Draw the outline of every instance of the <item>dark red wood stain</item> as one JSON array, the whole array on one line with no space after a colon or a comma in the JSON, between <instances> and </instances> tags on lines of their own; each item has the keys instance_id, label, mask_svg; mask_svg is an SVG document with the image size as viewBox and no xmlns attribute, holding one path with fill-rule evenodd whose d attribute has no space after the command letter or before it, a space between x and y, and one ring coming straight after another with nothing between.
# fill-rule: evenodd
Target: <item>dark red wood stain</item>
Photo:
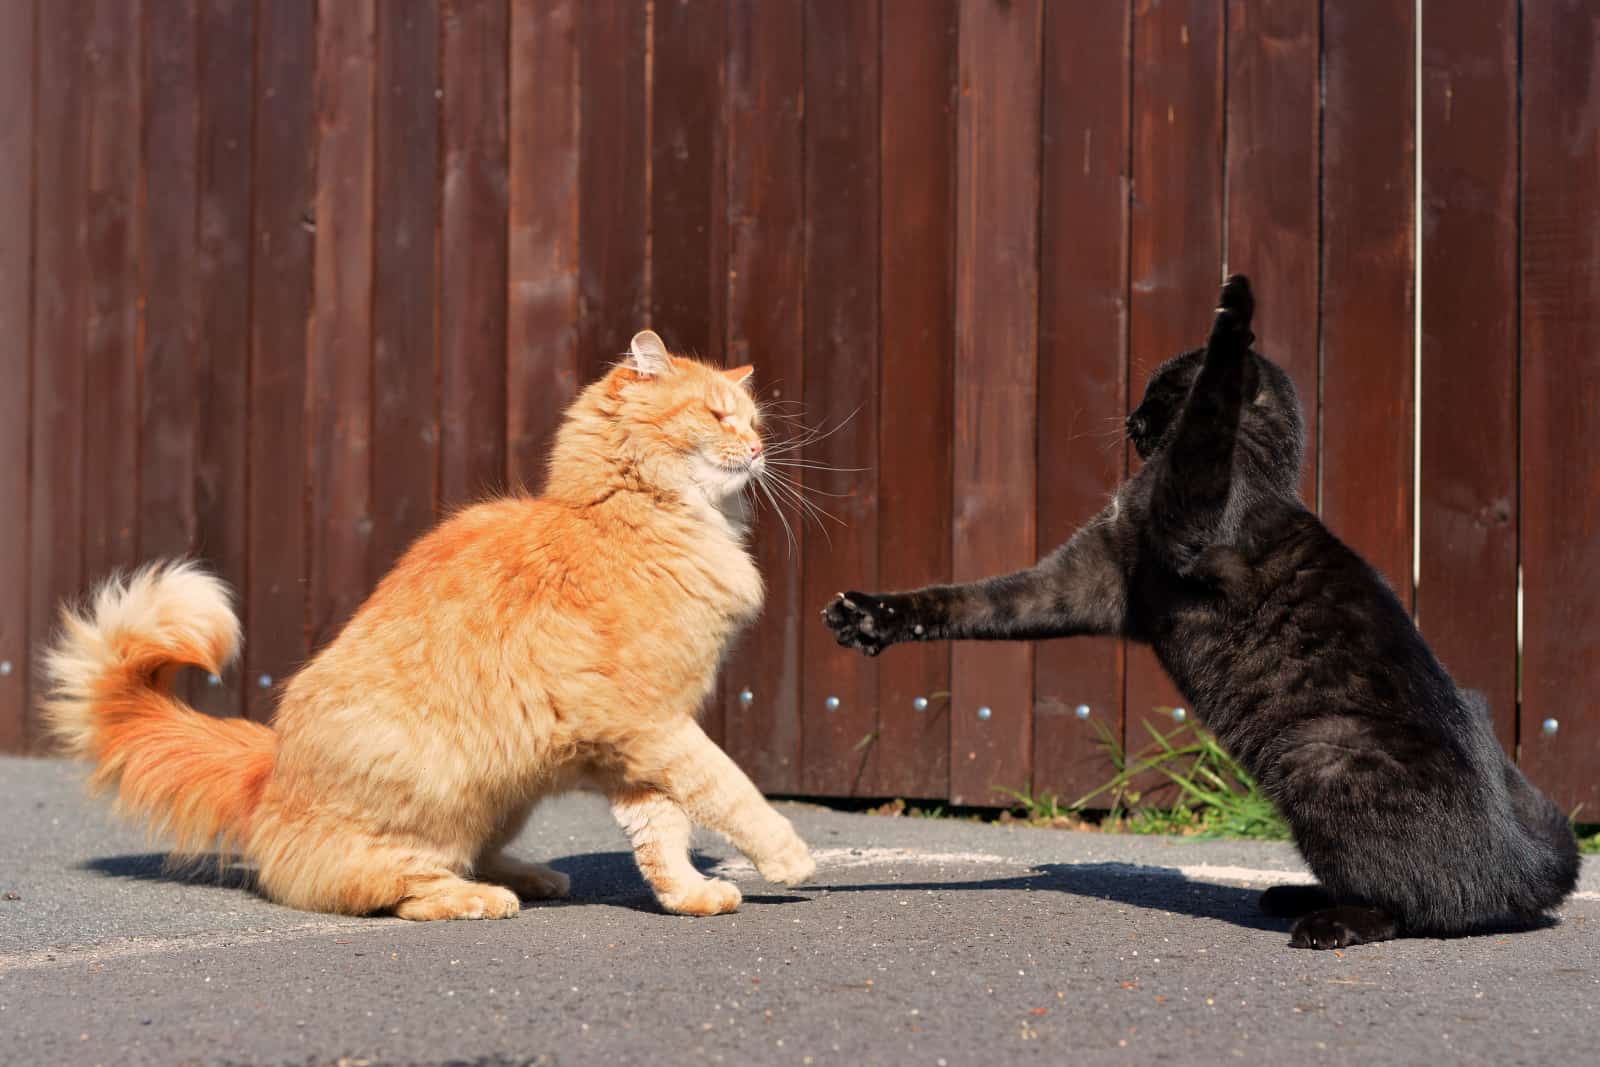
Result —
<instances>
[{"instance_id":1,"label":"dark red wood stain","mask_svg":"<svg viewBox=\"0 0 1600 1067\"><path fill-rule=\"evenodd\" d=\"M203 0L200 9L198 192L199 201L197 282L200 308L199 342L195 354L197 433L194 500L196 553L246 602L248 598L247 528L248 448L250 437L250 392L253 160L255 8L246 0ZM196 705L215 714L243 714L247 679L237 664L213 682L206 678L191 693Z\"/></svg>"},{"instance_id":2,"label":"dark red wood stain","mask_svg":"<svg viewBox=\"0 0 1600 1067\"><path fill-rule=\"evenodd\" d=\"M880 394L878 456L878 584L884 588L905 588L950 578L952 549L949 534L954 443L949 432L953 405L955 240L950 221L954 209L958 6L946 0L884 0L882 11L881 216ZM948 792L950 648L940 644L912 644L878 660L878 758L873 781L864 787L884 795L943 798ZM906 41L922 42L918 48L899 47Z\"/></svg>"},{"instance_id":3,"label":"dark red wood stain","mask_svg":"<svg viewBox=\"0 0 1600 1067\"><path fill-rule=\"evenodd\" d=\"M89 313L87 234L87 184L89 113L86 50L90 9L84 4L40 4L38 10L39 86L36 104L35 216L48 222L35 224L32 324L31 427L29 488L28 647L36 655L54 630L61 604L83 592L84 391L85 321ZM28 708L25 744L40 745Z\"/></svg>"},{"instance_id":4,"label":"dark red wood stain","mask_svg":"<svg viewBox=\"0 0 1600 1067\"><path fill-rule=\"evenodd\" d=\"M580 386L596 378L624 356L631 336L648 325L649 176L647 55L648 49L648 9L640 3L579 4L580 71L579 202L579 356Z\"/></svg>"},{"instance_id":5,"label":"dark red wood stain","mask_svg":"<svg viewBox=\"0 0 1600 1067\"><path fill-rule=\"evenodd\" d=\"M87 303L84 308L83 509L83 579L89 583L135 563L138 537L139 483L140 229L138 211L140 197L141 55L141 4L129 0L93 0L86 42L88 149L84 230L87 243Z\"/></svg>"},{"instance_id":6,"label":"dark red wood stain","mask_svg":"<svg viewBox=\"0 0 1600 1067\"><path fill-rule=\"evenodd\" d=\"M438 345L440 142L440 24L434 3L380 1L376 5L375 161L373 203L371 438L371 528L367 562L368 586L375 584L412 541L431 526L436 516L440 447L439 399L437 387Z\"/></svg>"},{"instance_id":7,"label":"dark red wood stain","mask_svg":"<svg viewBox=\"0 0 1600 1067\"><path fill-rule=\"evenodd\" d=\"M1596 14L1580 1L1463 0L1416 23L1412 0L1109 0L1094 4L1049 0L82 0L19 0L0 9L0 334L0 498L15 505L0 529L0 750L27 748L31 667L66 602L114 567L189 551L236 589L247 636L244 665L180 689L207 712L269 716L280 685L439 513L507 487L537 489L562 410L646 326L708 360L753 364L775 454L805 426L835 429L802 457L843 471L792 467L843 526L758 511L751 544L768 586L767 608L731 653L704 725L768 791L1003 800L995 786L1077 798L1110 778L1101 735L1140 748L1181 702L1148 651L1111 640L897 647L873 662L837 650L815 614L838 589L905 587L1026 567L1096 512L1131 464L1118 424L1158 363L1200 342L1225 267L1257 279L1259 346L1296 377L1310 435L1304 498L1391 579L1458 680L1489 695L1499 736L1564 805L1599 805L1591 569L1598 478L1582 447L1600 410ZM1519 695L1517 567L1526 592Z\"/></svg>"},{"instance_id":8,"label":"dark red wood stain","mask_svg":"<svg viewBox=\"0 0 1600 1067\"><path fill-rule=\"evenodd\" d=\"M285 0L259 7L255 94L251 320L252 326L249 385L248 561L243 682L249 716L265 720L276 706L274 690L304 659L308 650L307 591L306 349L313 280L313 240L315 228L315 128L316 12L309 0Z\"/></svg>"},{"instance_id":9,"label":"dark red wood stain","mask_svg":"<svg viewBox=\"0 0 1600 1067\"><path fill-rule=\"evenodd\" d=\"M803 183L804 21L801 0L773 0L759 4L733 3L729 15L726 101L728 249L726 359L733 364L754 364L757 395L773 409L766 428L774 450L797 431L781 415L800 415L814 422L827 413L806 413L794 406L804 398L804 187ZM725 706L724 743L731 756L768 792L794 793L801 789L801 634L817 639L821 625L800 591L800 558L804 543L821 532L789 515L794 541L771 507L762 506L756 520L754 550L767 586L766 607L729 656L724 673Z\"/></svg>"},{"instance_id":10,"label":"dark red wood stain","mask_svg":"<svg viewBox=\"0 0 1600 1067\"><path fill-rule=\"evenodd\" d=\"M504 489L506 441L506 311L508 203L509 15L505 0L445 0L443 7L443 79L441 117L444 148L440 243L440 504L447 507L476 501Z\"/></svg>"},{"instance_id":11,"label":"dark red wood stain","mask_svg":"<svg viewBox=\"0 0 1600 1067\"><path fill-rule=\"evenodd\" d=\"M0 523L0 637L0 751L13 752L24 748L28 701L30 546L30 471L27 460L31 430L30 404L31 300L34 261L33 182L35 167L34 111L38 56L35 46L36 14L33 3L0 4L0 335L9 340L0 349L0 376L10 387L0 391L0 500L8 502L10 520Z\"/></svg>"},{"instance_id":12,"label":"dark red wood stain","mask_svg":"<svg viewBox=\"0 0 1600 1067\"><path fill-rule=\"evenodd\" d=\"M1138 405L1151 373L1165 360L1204 342L1222 271L1223 202L1222 9L1218 0L1186 0L1175 3L1140 3L1134 15L1131 258L1129 407ZM1172 709L1184 703L1147 647L1128 646L1124 743L1135 752L1150 744L1149 727L1166 733L1174 728Z\"/></svg>"},{"instance_id":13,"label":"dark red wood stain","mask_svg":"<svg viewBox=\"0 0 1600 1067\"><path fill-rule=\"evenodd\" d=\"M1321 46L1318 7L1298 0L1229 0L1227 11L1226 255L1228 272L1243 272L1256 281L1262 303L1256 319L1257 349L1279 363L1292 376L1300 396L1307 442L1301 492L1309 507L1317 507L1319 426L1318 252L1321 95Z\"/></svg>"},{"instance_id":14,"label":"dark red wood stain","mask_svg":"<svg viewBox=\"0 0 1600 1067\"><path fill-rule=\"evenodd\" d=\"M1518 220L1517 6L1513 0L1474 0L1454 6L1450 17L1423 19L1423 265L1421 400L1421 473L1417 515L1421 544L1416 610L1423 632L1457 681L1487 694L1500 741L1513 752L1516 738L1518 350L1517 254Z\"/></svg>"},{"instance_id":15,"label":"dark red wood stain","mask_svg":"<svg viewBox=\"0 0 1600 1067\"><path fill-rule=\"evenodd\" d=\"M1596 663L1600 663L1600 575L1595 566L1595 549L1600 543L1600 457L1592 446L1600 429L1600 242L1600 11L1580 0L1529 5L1523 12L1521 295L1522 358L1521 419L1521 554L1525 594L1520 736L1521 761L1531 779L1585 821L1600 817L1600 777L1594 773L1600 750L1600 718L1593 711ZM1541 728L1546 719L1556 720L1553 734Z\"/></svg>"},{"instance_id":16,"label":"dark red wood stain","mask_svg":"<svg viewBox=\"0 0 1600 1067\"><path fill-rule=\"evenodd\" d=\"M507 452L509 485L537 490L544 481L547 458L562 411L581 387L578 357L578 210L579 62L578 31L580 0L519 0L512 7L512 41L509 164L509 222Z\"/></svg>"},{"instance_id":17,"label":"dark red wood stain","mask_svg":"<svg viewBox=\"0 0 1600 1067\"><path fill-rule=\"evenodd\" d=\"M311 644L314 651L330 641L364 598L367 586L372 454L372 318L375 23L374 0L320 0L318 25L317 174L313 307L309 334L307 406L310 468L318 473L309 486L310 565L308 591Z\"/></svg>"},{"instance_id":18,"label":"dark red wood stain","mask_svg":"<svg viewBox=\"0 0 1600 1067\"><path fill-rule=\"evenodd\" d=\"M1056 3L1045 8L1040 301L1038 376L1038 553L1049 552L1105 507L1126 470L1122 421L1127 383L1128 176L1130 4L1119 1L1076 10ZM1112 637L1040 642L1035 653L1034 788L1071 801L1101 786L1115 774L1102 742L1106 732L1120 740L1124 660L1122 642ZM1096 92L1081 91L1084 84L1098 85Z\"/></svg>"},{"instance_id":19,"label":"dark red wood stain","mask_svg":"<svg viewBox=\"0 0 1600 1067\"><path fill-rule=\"evenodd\" d=\"M836 590L877 588L876 471L878 432L878 331L879 201L879 4L874 0L808 5L805 29L805 354L804 401L807 418L835 429L799 453L814 466L803 470L778 466L789 454L773 454L774 472L786 472L822 495L812 498L832 516L809 530L802 549L801 617L819 610ZM804 631L800 705L804 755L802 787L811 794L848 795L865 792L880 754L877 744L877 677L874 663L836 645L827 632L814 623Z\"/></svg>"},{"instance_id":20,"label":"dark red wood stain","mask_svg":"<svg viewBox=\"0 0 1600 1067\"><path fill-rule=\"evenodd\" d=\"M952 509L952 574L958 582L1029 566L1035 559L1037 344L1039 265L1039 188L1042 7L1038 0L963 6L960 26L957 167L953 504ZM1005 799L996 789L1028 789L1032 767L1033 648L1026 644L973 644L956 644L952 650L950 795L956 803L996 804Z\"/></svg>"},{"instance_id":21,"label":"dark red wood stain","mask_svg":"<svg viewBox=\"0 0 1600 1067\"><path fill-rule=\"evenodd\" d=\"M1322 514L1329 527L1382 573L1405 604L1412 601L1414 408L1414 94L1414 6L1411 0L1356 0L1326 8L1324 26L1327 112L1324 121L1322 278Z\"/></svg>"},{"instance_id":22,"label":"dark red wood stain","mask_svg":"<svg viewBox=\"0 0 1600 1067\"><path fill-rule=\"evenodd\" d=\"M139 493L137 558L181 556L195 548L199 405L196 400L200 318L198 169L200 27L196 0L150 4L146 13L143 64L144 102L143 153L146 176L141 223L144 235L141 277L144 307L143 358L133 363L142 373L135 395L142 398L138 428Z\"/></svg>"}]
</instances>

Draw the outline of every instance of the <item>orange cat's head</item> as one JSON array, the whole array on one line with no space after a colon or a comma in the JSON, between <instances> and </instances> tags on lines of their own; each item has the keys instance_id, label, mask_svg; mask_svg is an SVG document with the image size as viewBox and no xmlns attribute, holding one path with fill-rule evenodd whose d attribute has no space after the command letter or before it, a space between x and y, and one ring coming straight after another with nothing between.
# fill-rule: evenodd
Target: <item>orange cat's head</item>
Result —
<instances>
[{"instance_id":1,"label":"orange cat's head","mask_svg":"<svg viewBox=\"0 0 1600 1067\"><path fill-rule=\"evenodd\" d=\"M646 330L633 337L627 358L583 392L567 411L551 460L550 493L589 500L610 491L619 482L635 482L653 490L697 498L714 505L738 493L765 465L759 412L749 387L751 366L722 369L670 354L656 333Z\"/></svg>"}]
</instances>

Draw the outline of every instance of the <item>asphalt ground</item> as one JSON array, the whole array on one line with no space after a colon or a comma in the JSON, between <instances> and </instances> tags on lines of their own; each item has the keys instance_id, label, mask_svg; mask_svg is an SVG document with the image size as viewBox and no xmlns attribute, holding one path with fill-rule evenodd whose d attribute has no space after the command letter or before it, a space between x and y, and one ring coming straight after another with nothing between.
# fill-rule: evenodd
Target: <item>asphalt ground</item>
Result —
<instances>
[{"instance_id":1,"label":"asphalt ground","mask_svg":"<svg viewBox=\"0 0 1600 1067\"><path fill-rule=\"evenodd\" d=\"M312 915L281 908L253 895L241 870L199 878L165 874L159 847L82 795L81 768L58 762L0 758L0 1064L318 1065L925 1064L934 1067L1023 1063L1357 1063L1571 1064L1600 1062L1599 864L1588 862L1580 891L1550 926L1522 933L1443 940L1406 940L1325 953L1288 949L1286 923L1259 915L1254 900L1263 886L1307 877L1288 845L1134 837L835 812L806 804L783 804L820 860L816 880L796 889L768 886L720 840L700 840L700 861L741 883L746 902L737 914L700 920L658 911L601 801L577 795L541 807L516 849L572 875L570 901L528 906L511 921L420 923Z\"/></svg>"}]
</instances>

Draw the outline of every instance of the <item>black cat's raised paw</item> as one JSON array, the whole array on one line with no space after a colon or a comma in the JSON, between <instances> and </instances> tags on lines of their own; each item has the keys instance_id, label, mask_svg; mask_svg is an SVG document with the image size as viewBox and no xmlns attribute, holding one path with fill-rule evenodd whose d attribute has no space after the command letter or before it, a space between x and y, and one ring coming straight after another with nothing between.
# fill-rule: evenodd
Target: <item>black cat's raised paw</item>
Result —
<instances>
[{"instance_id":1,"label":"black cat's raised paw","mask_svg":"<svg viewBox=\"0 0 1600 1067\"><path fill-rule=\"evenodd\" d=\"M903 638L904 628L895 602L899 599L888 595L852 591L838 594L822 612L824 620L841 646L854 648L869 656L876 656L885 648Z\"/></svg>"},{"instance_id":2,"label":"black cat's raised paw","mask_svg":"<svg viewBox=\"0 0 1600 1067\"><path fill-rule=\"evenodd\" d=\"M1234 274L1227 279L1222 288L1212 330L1211 342L1214 346L1220 341L1231 341L1240 352L1248 349L1255 339L1251 330L1254 308L1254 298L1248 278L1241 274Z\"/></svg>"},{"instance_id":3,"label":"black cat's raised paw","mask_svg":"<svg viewBox=\"0 0 1600 1067\"><path fill-rule=\"evenodd\" d=\"M1312 912L1302 917L1292 928L1290 942L1291 947L1323 950L1340 949L1353 945L1393 939L1398 931L1398 925L1392 917L1379 909L1350 905L1343 905Z\"/></svg>"}]
</instances>

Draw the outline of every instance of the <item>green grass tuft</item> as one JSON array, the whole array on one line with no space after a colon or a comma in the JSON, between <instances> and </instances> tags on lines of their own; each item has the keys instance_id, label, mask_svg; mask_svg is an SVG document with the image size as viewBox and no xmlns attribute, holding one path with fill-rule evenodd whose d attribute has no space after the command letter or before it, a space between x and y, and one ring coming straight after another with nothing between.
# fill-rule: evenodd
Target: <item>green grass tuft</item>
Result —
<instances>
[{"instance_id":1,"label":"green grass tuft","mask_svg":"<svg viewBox=\"0 0 1600 1067\"><path fill-rule=\"evenodd\" d=\"M1021 821L1031 825L1081 829L1093 828L1132 833L1287 840L1291 834L1275 807L1248 772L1208 734L1189 723L1164 734L1146 722L1153 743L1145 749L1131 755L1101 726L1101 740L1117 773L1105 785L1076 800L1065 803L1055 794L996 789L1012 800L1012 809L1001 821ZM1143 806L1140 786L1154 775L1177 789L1178 801L1170 807ZM1093 809L1106 812L1097 825L1088 815Z\"/></svg>"}]
</instances>

